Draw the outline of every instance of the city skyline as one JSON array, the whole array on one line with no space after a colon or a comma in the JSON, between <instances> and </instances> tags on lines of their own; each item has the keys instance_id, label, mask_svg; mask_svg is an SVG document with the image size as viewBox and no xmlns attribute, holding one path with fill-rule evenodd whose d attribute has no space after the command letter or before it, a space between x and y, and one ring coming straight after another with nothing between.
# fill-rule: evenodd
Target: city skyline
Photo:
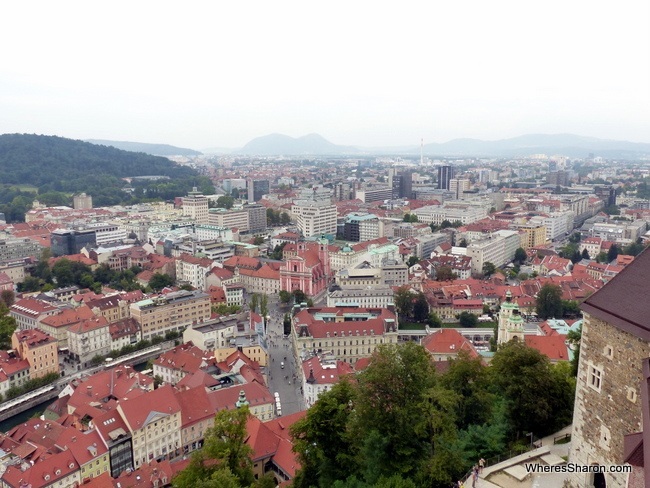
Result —
<instances>
[{"instance_id":1,"label":"city skyline","mask_svg":"<svg viewBox=\"0 0 650 488\"><path fill-rule=\"evenodd\" d=\"M650 16L649 4L632 0L616 6L603 2L547 2L540 11L519 2L504 1L435 5L405 3L398 9L376 2L309 4L297 2L183 6L146 2L124 8L102 9L90 4L15 4L5 7L7 18L29 19L29 23L12 21L0 34L8 49L0 73L0 133L39 133L81 139L102 139L170 144L199 150L211 147L239 148L254 138L276 132L296 137L315 132L336 144L362 146L408 146L466 138L497 140L533 133L570 133L606 139L650 142L650 65L647 61L650 37L644 23Z\"/></svg>"}]
</instances>

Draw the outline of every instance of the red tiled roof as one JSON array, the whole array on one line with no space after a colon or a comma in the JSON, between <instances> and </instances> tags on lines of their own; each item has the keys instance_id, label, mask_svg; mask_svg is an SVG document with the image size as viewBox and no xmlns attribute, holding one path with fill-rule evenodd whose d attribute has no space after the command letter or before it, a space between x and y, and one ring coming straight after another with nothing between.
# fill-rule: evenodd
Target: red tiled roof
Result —
<instances>
[{"instance_id":1,"label":"red tiled roof","mask_svg":"<svg viewBox=\"0 0 650 488\"><path fill-rule=\"evenodd\" d=\"M524 338L526 345L537 350L542 354L554 361L561 360L565 361L569 360L568 349L565 343L566 337L560 334L554 334L556 335L542 336L525 335Z\"/></svg>"},{"instance_id":2,"label":"red tiled roof","mask_svg":"<svg viewBox=\"0 0 650 488\"><path fill-rule=\"evenodd\" d=\"M154 361L154 365L174 370L179 370L186 373L193 373L201 369L204 362L203 357L204 353L201 349L189 342L178 346L164 353Z\"/></svg>"},{"instance_id":3,"label":"red tiled roof","mask_svg":"<svg viewBox=\"0 0 650 488\"><path fill-rule=\"evenodd\" d=\"M50 485L55 485L57 480L65 478L79 469L79 465L73 456L72 452L68 450L44 458L36 463L24 472L17 466L9 466L6 471L2 476L2 480L9 486L13 488L17 488L27 485L33 488L39 488Z\"/></svg>"},{"instance_id":4,"label":"red tiled roof","mask_svg":"<svg viewBox=\"0 0 650 488\"><path fill-rule=\"evenodd\" d=\"M100 316L92 319L82 321L75 324L71 326L68 330L71 333L82 334L108 326L108 322L105 317Z\"/></svg>"},{"instance_id":5,"label":"red tiled roof","mask_svg":"<svg viewBox=\"0 0 650 488\"><path fill-rule=\"evenodd\" d=\"M239 398L240 391L243 390L246 396L246 399L251 407L260 405L271 404L275 402L274 397L266 387L256 382L240 384L229 387L216 390L208 393L209 398L214 411L218 411L226 409L234 409Z\"/></svg>"},{"instance_id":6,"label":"red tiled roof","mask_svg":"<svg viewBox=\"0 0 650 488\"><path fill-rule=\"evenodd\" d=\"M209 418L214 417L215 413L204 386L201 385L193 388L175 392L176 397L181 409L181 427L185 428L195 423Z\"/></svg>"},{"instance_id":7,"label":"red tiled roof","mask_svg":"<svg viewBox=\"0 0 650 488\"><path fill-rule=\"evenodd\" d=\"M431 334L422 339L422 346L428 351L433 354L458 354L459 351L464 350L468 351L471 357L477 357L478 354L471 342L460 334L456 329L437 329Z\"/></svg>"},{"instance_id":8,"label":"red tiled roof","mask_svg":"<svg viewBox=\"0 0 650 488\"><path fill-rule=\"evenodd\" d=\"M146 426L154 414L158 413L166 415L171 415L180 411L180 406L174 392L173 388L169 385L164 385L155 390L147 392L146 394L120 402L119 407L123 414L126 422L132 431L138 430Z\"/></svg>"},{"instance_id":9,"label":"red tiled roof","mask_svg":"<svg viewBox=\"0 0 650 488\"><path fill-rule=\"evenodd\" d=\"M25 298L16 301L11 307L11 312L18 313L34 318L46 313L51 313L58 310L56 307L54 307L43 301L31 298Z\"/></svg>"}]
</instances>

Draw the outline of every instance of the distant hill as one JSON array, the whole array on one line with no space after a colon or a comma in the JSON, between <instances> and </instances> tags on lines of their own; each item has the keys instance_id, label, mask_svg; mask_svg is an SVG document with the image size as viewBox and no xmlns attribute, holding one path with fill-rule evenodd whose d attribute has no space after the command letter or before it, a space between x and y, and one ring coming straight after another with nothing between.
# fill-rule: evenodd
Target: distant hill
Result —
<instances>
[{"instance_id":1,"label":"distant hill","mask_svg":"<svg viewBox=\"0 0 650 488\"><path fill-rule=\"evenodd\" d=\"M51 184L58 181L65 183L90 175L108 175L120 178L132 176L160 175L172 177L191 176L197 174L193 169L176 165L166 158L121 150L110 146L101 146L82 141L53 136L46 136L30 134L2 134L0 138L0 183L21 184L27 183L36 186Z\"/></svg>"},{"instance_id":2,"label":"distant hill","mask_svg":"<svg viewBox=\"0 0 650 488\"><path fill-rule=\"evenodd\" d=\"M110 146L127 151L143 153L158 156L197 156L202 154L201 152L191 149L178 147L165 144L155 144L135 142L90 139L85 141L94 144L99 145Z\"/></svg>"},{"instance_id":3,"label":"distant hill","mask_svg":"<svg viewBox=\"0 0 650 488\"><path fill-rule=\"evenodd\" d=\"M298 138L294 138L283 134L270 134L270 135L259 137L252 140L240 149L234 152L238 154L257 155L328 155L351 154L356 154L360 151L354 147L346 146L339 146L328 141L318 134L309 134Z\"/></svg>"},{"instance_id":4,"label":"distant hill","mask_svg":"<svg viewBox=\"0 0 650 488\"><path fill-rule=\"evenodd\" d=\"M486 141L475 139L457 139L442 143L425 144L423 150L426 155L455 156L481 156L504 157L518 157L541 153L549 155L560 154L572 157L585 158L591 153L597 156L612 158L627 158L634 159L650 155L650 143L637 143L625 141L607 140L570 134L530 134L507 139L492 141Z\"/></svg>"}]
</instances>

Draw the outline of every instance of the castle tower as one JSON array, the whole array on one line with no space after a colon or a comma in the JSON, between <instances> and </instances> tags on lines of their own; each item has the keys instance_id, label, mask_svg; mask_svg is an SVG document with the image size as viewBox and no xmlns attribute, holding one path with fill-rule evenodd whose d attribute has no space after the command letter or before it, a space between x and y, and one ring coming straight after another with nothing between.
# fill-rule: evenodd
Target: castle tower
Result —
<instances>
[{"instance_id":1,"label":"castle tower","mask_svg":"<svg viewBox=\"0 0 650 488\"><path fill-rule=\"evenodd\" d=\"M518 313L518 305L512 301L512 294L509 289L506 293L506 300L501 304L498 316L498 345L509 341L508 330L508 321L516 309Z\"/></svg>"}]
</instances>

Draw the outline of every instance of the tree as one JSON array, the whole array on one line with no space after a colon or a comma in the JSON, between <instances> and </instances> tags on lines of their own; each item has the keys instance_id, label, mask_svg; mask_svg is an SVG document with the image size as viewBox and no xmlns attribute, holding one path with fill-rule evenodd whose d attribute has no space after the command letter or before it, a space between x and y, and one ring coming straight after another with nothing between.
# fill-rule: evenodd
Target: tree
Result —
<instances>
[{"instance_id":1,"label":"tree","mask_svg":"<svg viewBox=\"0 0 650 488\"><path fill-rule=\"evenodd\" d=\"M459 316L459 322L462 327L472 328L477 326L478 322L478 318L473 314L466 311L462 311Z\"/></svg>"},{"instance_id":2,"label":"tree","mask_svg":"<svg viewBox=\"0 0 650 488\"><path fill-rule=\"evenodd\" d=\"M562 300L562 289L557 285L547 283L539 290L536 300L536 312L539 318L543 320L550 318L559 317L563 317Z\"/></svg>"},{"instance_id":3,"label":"tree","mask_svg":"<svg viewBox=\"0 0 650 488\"><path fill-rule=\"evenodd\" d=\"M306 416L291 426L291 433L294 439L294 450L300 459L301 469L294 481L295 487L324 486L332 486L336 480L345 479L357 470L356 461L357 447L355 437L348 427L353 413L352 407L356 394L350 381L342 380L331 388L326 394L322 394L319 399L307 412Z\"/></svg>"},{"instance_id":4,"label":"tree","mask_svg":"<svg viewBox=\"0 0 650 488\"><path fill-rule=\"evenodd\" d=\"M574 244L580 243L581 239L581 235L580 232L574 232L569 236L568 241L571 243L576 243Z\"/></svg>"},{"instance_id":5,"label":"tree","mask_svg":"<svg viewBox=\"0 0 650 488\"><path fill-rule=\"evenodd\" d=\"M216 479L227 480L225 485L217 484L209 484L204 486L232 486L231 482L235 481L235 486L251 486L255 480L253 474L251 455L253 449L245 442L248 436L246 428L247 421L250 414L248 407L244 406L236 409L223 409L216 414L213 427L208 429L205 434L205 440L203 448L193 454L189 466L174 479L173 486L179 488L192 488L196 485L212 478L217 472Z\"/></svg>"},{"instance_id":6,"label":"tree","mask_svg":"<svg viewBox=\"0 0 650 488\"><path fill-rule=\"evenodd\" d=\"M15 293L11 290L2 290L0 293L0 302L9 308L10 307L14 304L15 300Z\"/></svg>"},{"instance_id":7,"label":"tree","mask_svg":"<svg viewBox=\"0 0 650 488\"><path fill-rule=\"evenodd\" d=\"M588 248L584 248L581 254L581 258L583 259L590 260L591 258L587 249Z\"/></svg>"},{"instance_id":8,"label":"tree","mask_svg":"<svg viewBox=\"0 0 650 488\"><path fill-rule=\"evenodd\" d=\"M492 263L488 261L487 260L484 264L483 262L482 271L483 275L487 278L488 278L496 272L496 266Z\"/></svg>"},{"instance_id":9,"label":"tree","mask_svg":"<svg viewBox=\"0 0 650 488\"><path fill-rule=\"evenodd\" d=\"M448 266L442 266L437 268L435 272L437 281L451 281L457 278L459 276L453 272L452 268Z\"/></svg>"},{"instance_id":10,"label":"tree","mask_svg":"<svg viewBox=\"0 0 650 488\"><path fill-rule=\"evenodd\" d=\"M574 300L562 300L562 306L563 316L571 317L575 317L581 314L580 308L578 302Z\"/></svg>"},{"instance_id":11,"label":"tree","mask_svg":"<svg viewBox=\"0 0 650 488\"><path fill-rule=\"evenodd\" d=\"M218 208L224 208L228 209L232 208L232 207L234 203L234 198L231 196L227 195L223 195L219 197L218 198L216 204Z\"/></svg>"},{"instance_id":12,"label":"tree","mask_svg":"<svg viewBox=\"0 0 650 488\"><path fill-rule=\"evenodd\" d=\"M156 389L161 386L164 382L163 378L159 375L155 375L154 378L154 389Z\"/></svg>"},{"instance_id":13,"label":"tree","mask_svg":"<svg viewBox=\"0 0 650 488\"><path fill-rule=\"evenodd\" d=\"M452 223L448 220L443 220L440 226L441 229L444 229L452 227Z\"/></svg>"},{"instance_id":14,"label":"tree","mask_svg":"<svg viewBox=\"0 0 650 488\"><path fill-rule=\"evenodd\" d=\"M282 212L280 215L280 223L283 225L287 225L291 223L291 220L289 214L286 212Z\"/></svg>"},{"instance_id":15,"label":"tree","mask_svg":"<svg viewBox=\"0 0 650 488\"><path fill-rule=\"evenodd\" d=\"M617 245L616 244L612 244L612 245L609 249L607 255L607 261L611 263L613 261L615 261L619 253L619 249Z\"/></svg>"},{"instance_id":16,"label":"tree","mask_svg":"<svg viewBox=\"0 0 650 488\"><path fill-rule=\"evenodd\" d=\"M284 335L289 336L291 333L292 321L290 315L286 313L283 318L283 329Z\"/></svg>"},{"instance_id":17,"label":"tree","mask_svg":"<svg viewBox=\"0 0 650 488\"><path fill-rule=\"evenodd\" d=\"M414 296L407 286L401 286L394 294L394 303L398 314L404 317L411 317L413 313L413 300Z\"/></svg>"},{"instance_id":18,"label":"tree","mask_svg":"<svg viewBox=\"0 0 650 488\"><path fill-rule=\"evenodd\" d=\"M428 317L427 324L432 328L441 328L442 326L442 322L438 315L434 312L430 312Z\"/></svg>"},{"instance_id":19,"label":"tree","mask_svg":"<svg viewBox=\"0 0 650 488\"><path fill-rule=\"evenodd\" d=\"M622 249L622 254L626 255L635 256L636 256L641 253L644 249L644 247L639 238L637 241L629 244Z\"/></svg>"},{"instance_id":20,"label":"tree","mask_svg":"<svg viewBox=\"0 0 650 488\"><path fill-rule=\"evenodd\" d=\"M520 265L527 261L527 254L525 250L520 247L516 249L514 256L513 262L520 264Z\"/></svg>"},{"instance_id":21,"label":"tree","mask_svg":"<svg viewBox=\"0 0 650 488\"><path fill-rule=\"evenodd\" d=\"M272 259L277 260L281 260L283 257L283 250L287 243L288 242L283 242L282 244L276 245L272 252L272 253L269 254L269 258Z\"/></svg>"},{"instance_id":22,"label":"tree","mask_svg":"<svg viewBox=\"0 0 650 488\"><path fill-rule=\"evenodd\" d=\"M269 315L268 300L268 295L264 293L261 297L260 302L260 315L264 318L268 316Z\"/></svg>"},{"instance_id":23,"label":"tree","mask_svg":"<svg viewBox=\"0 0 650 488\"><path fill-rule=\"evenodd\" d=\"M420 292L417 295L413 304L413 317L416 322L421 323L426 322L429 318L429 305L424 294Z\"/></svg>"},{"instance_id":24,"label":"tree","mask_svg":"<svg viewBox=\"0 0 650 488\"><path fill-rule=\"evenodd\" d=\"M532 432L538 436L546 435L566 425L570 420L573 407L571 381L563 375L561 371L554 371L548 359L536 350L527 346L520 341L510 341L500 347L492 359L490 368L491 384L495 392L501 392L505 400L512 433Z\"/></svg>"},{"instance_id":25,"label":"tree","mask_svg":"<svg viewBox=\"0 0 650 488\"><path fill-rule=\"evenodd\" d=\"M459 247L461 247L466 248L468 245L467 239L463 238L459 241L458 246Z\"/></svg>"},{"instance_id":26,"label":"tree","mask_svg":"<svg viewBox=\"0 0 650 488\"><path fill-rule=\"evenodd\" d=\"M598 263L602 263L607 262L607 253L603 251L602 251L596 256L596 260Z\"/></svg>"},{"instance_id":27,"label":"tree","mask_svg":"<svg viewBox=\"0 0 650 488\"><path fill-rule=\"evenodd\" d=\"M416 256L410 256L407 262L407 265L409 268L413 266L419 262L419 258Z\"/></svg>"},{"instance_id":28,"label":"tree","mask_svg":"<svg viewBox=\"0 0 650 488\"><path fill-rule=\"evenodd\" d=\"M166 287L172 286L174 283L174 279L169 275L160 273L156 272L149 281L149 286L155 291L159 291Z\"/></svg>"},{"instance_id":29,"label":"tree","mask_svg":"<svg viewBox=\"0 0 650 488\"><path fill-rule=\"evenodd\" d=\"M286 304L290 302L292 297L292 294L285 290L281 290L278 294L279 296L280 302Z\"/></svg>"},{"instance_id":30,"label":"tree","mask_svg":"<svg viewBox=\"0 0 650 488\"><path fill-rule=\"evenodd\" d=\"M569 330L566 337L569 344L573 351L573 355L570 361L571 365L571 374L573 377L577 377L579 361L581 340L582 330L582 325L576 330Z\"/></svg>"},{"instance_id":31,"label":"tree","mask_svg":"<svg viewBox=\"0 0 650 488\"><path fill-rule=\"evenodd\" d=\"M258 304L259 302L259 298L258 294L254 293L251 295L251 299L249 303L249 307L250 311L255 312L257 311Z\"/></svg>"},{"instance_id":32,"label":"tree","mask_svg":"<svg viewBox=\"0 0 650 488\"><path fill-rule=\"evenodd\" d=\"M264 238L261 236L256 236L253 241L253 244L257 246L259 246L263 244L264 242Z\"/></svg>"},{"instance_id":33,"label":"tree","mask_svg":"<svg viewBox=\"0 0 650 488\"><path fill-rule=\"evenodd\" d=\"M4 303L0 303L0 349L7 350L12 348L11 342L11 338L13 334L17 327L16 323L14 318L8 315L9 311L8 307Z\"/></svg>"},{"instance_id":34,"label":"tree","mask_svg":"<svg viewBox=\"0 0 650 488\"><path fill-rule=\"evenodd\" d=\"M298 289L297 289L292 292L294 297L295 303L299 304L301 303L306 302L307 296L302 290Z\"/></svg>"}]
</instances>

